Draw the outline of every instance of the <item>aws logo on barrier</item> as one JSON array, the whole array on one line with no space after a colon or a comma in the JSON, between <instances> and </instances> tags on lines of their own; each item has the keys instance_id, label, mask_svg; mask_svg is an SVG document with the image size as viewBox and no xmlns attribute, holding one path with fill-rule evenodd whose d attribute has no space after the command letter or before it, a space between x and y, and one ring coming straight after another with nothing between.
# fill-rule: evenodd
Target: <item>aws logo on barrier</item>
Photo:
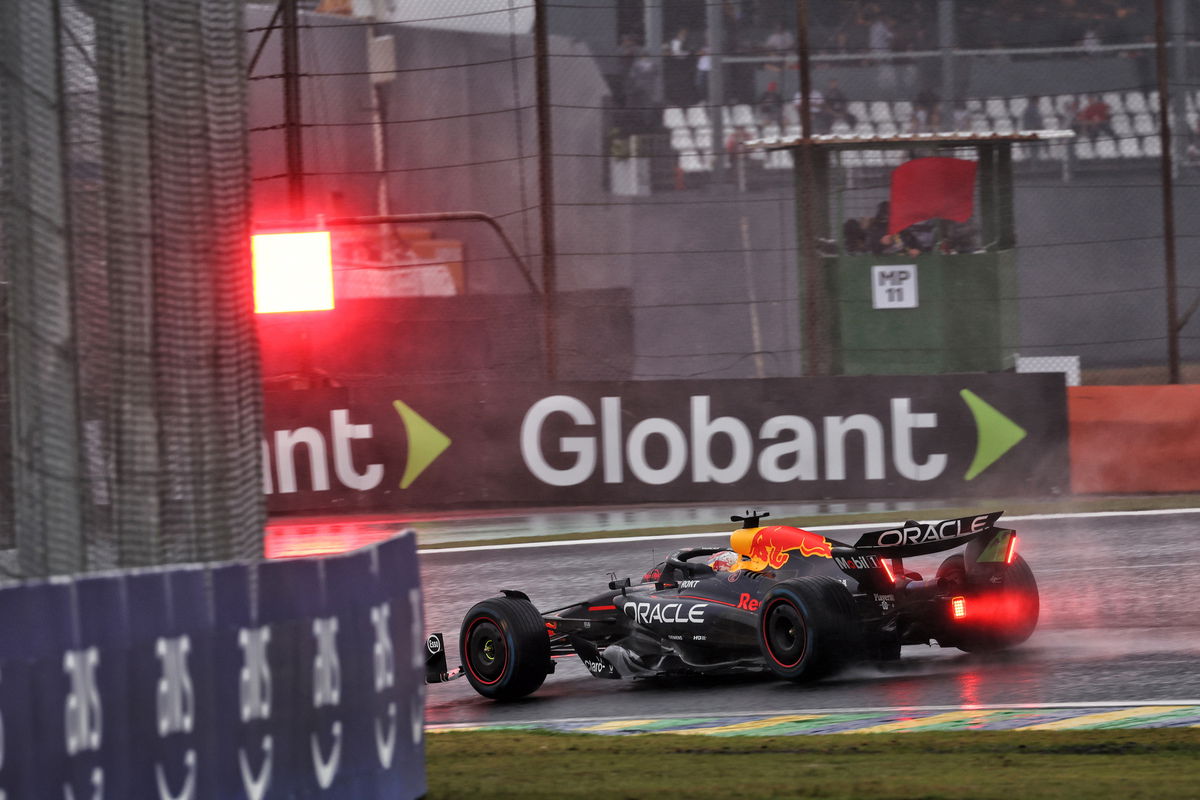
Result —
<instances>
[{"instance_id":1,"label":"aws logo on barrier","mask_svg":"<svg viewBox=\"0 0 1200 800\"><path fill-rule=\"evenodd\" d=\"M934 452L921 459L915 455L914 431L938 428L938 414L914 412L912 397L891 397L887 419L863 413L846 416L825 416L815 421L795 414L777 415L763 421L755 437L745 421L733 416L711 416L709 395L690 396L688 429L666 418L643 418L625 432L621 397L601 397L598 417L586 403L569 395L556 395L539 400L525 413L520 432L521 453L526 467L539 480L553 486L574 486L589 480L599 471L605 483L623 483L627 473L642 484L661 485L680 479L690 469L690 482L731 484L750 476L753 469L760 479L770 482L847 480L847 436L857 432L863 444L863 479L881 480L887 477L885 437L891 441L891 467L895 474L912 481L930 481L943 475L949 466L949 454ZM1026 437L1026 431L973 392L963 389L959 394L973 418L977 432L974 455L962 478L970 482L988 469ZM543 451L543 429L550 418L564 416L588 434L559 437L553 465ZM728 460L719 466L712 456L712 445L721 436L727 441ZM823 463L818 465L818 453L824 453ZM656 454L651 464L651 446Z\"/></svg>"},{"instance_id":2,"label":"aws logo on barrier","mask_svg":"<svg viewBox=\"0 0 1200 800\"><path fill-rule=\"evenodd\" d=\"M272 447L263 441L264 489L265 494L289 494L299 491L300 485L297 475L297 456L300 449L305 449L310 472L309 483L313 491L329 491L331 483L329 452L332 452L332 474L343 487L366 492L380 486L385 476L385 465L373 462L360 469L354 460L352 446L353 441L372 439L375 433L373 424L351 424L348 409L332 409L329 413L329 437L316 427L304 427L287 430L278 430L273 433L274 472L272 469ZM451 444L450 439L402 400L393 400L393 407L406 431L407 451L404 470L398 484L401 489L408 489L420 476ZM271 479L276 473L278 477L277 483Z\"/></svg>"}]
</instances>

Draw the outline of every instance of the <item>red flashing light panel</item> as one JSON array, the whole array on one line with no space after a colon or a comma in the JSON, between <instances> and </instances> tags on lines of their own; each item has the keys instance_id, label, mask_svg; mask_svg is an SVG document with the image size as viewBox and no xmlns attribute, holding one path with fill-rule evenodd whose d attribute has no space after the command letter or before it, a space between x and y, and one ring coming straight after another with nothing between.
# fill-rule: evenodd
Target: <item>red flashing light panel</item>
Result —
<instances>
[{"instance_id":1,"label":"red flashing light panel","mask_svg":"<svg viewBox=\"0 0 1200 800\"><path fill-rule=\"evenodd\" d=\"M954 619L962 619L966 617L966 606L965 597L957 596L952 599L952 611Z\"/></svg>"},{"instance_id":2,"label":"red flashing light panel","mask_svg":"<svg viewBox=\"0 0 1200 800\"><path fill-rule=\"evenodd\" d=\"M331 241L329 231L256 234L252 236L255 313L271 313L328 310L334 308Z\"/></svg>"}]
</instances>

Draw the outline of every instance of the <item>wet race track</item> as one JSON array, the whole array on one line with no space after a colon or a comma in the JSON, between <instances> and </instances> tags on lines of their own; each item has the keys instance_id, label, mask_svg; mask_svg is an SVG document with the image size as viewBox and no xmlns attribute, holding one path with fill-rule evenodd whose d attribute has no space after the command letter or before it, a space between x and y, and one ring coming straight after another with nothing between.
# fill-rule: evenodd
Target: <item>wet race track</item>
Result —
<instances>
[{"instance_id":1,"label":"wet race track","mask_svg":"<svg viewBox=\"0 0 1200 800\"><path fill-rule=\"evenodd\" d=\"M812 685L795 685L756 675L678 681L594 680L576 659L562 660L541 689L525 701L500 705L477 696L465 679L427 688L427 722L431 724L750 713L853 708L1192 700L1200 697L1200 512L1076 515L1047 518L1003 518L1000 523L1018 530L1021 551L1039 582L1042 606L1039 628L1027 643L1005 654L973 655L936 647L904 647L901 662L883 667L859 665ZM458 627L468 607L506 587L525 591L539 608L555 608L604 590L610 573L637 578L674 548L719 543L728 533L712 536L430 553L421 556L427 626L445 633L452 666L458 666ZM862 531L888 526L875 525L819 529L833 539L852 543ZM944 554L905 560L905 566L931 575Z\"/></svg>"}]
</instances>

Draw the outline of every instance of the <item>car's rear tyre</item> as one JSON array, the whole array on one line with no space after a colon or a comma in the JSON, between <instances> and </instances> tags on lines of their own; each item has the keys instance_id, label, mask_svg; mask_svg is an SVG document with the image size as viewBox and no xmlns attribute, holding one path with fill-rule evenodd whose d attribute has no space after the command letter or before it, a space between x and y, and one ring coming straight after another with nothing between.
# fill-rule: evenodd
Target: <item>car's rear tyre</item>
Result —
<instances>
[{"instance_id":1,"label":"car's rear tyre","mask_svg":"<svg viewBox=\"0 0 1200 800\"><path fill-rule=\"evenodd\" d=\"M846 662L852 654L856 642L853 598L843 584L825 576L812 576L782 581L771 588L763 598L759 617L758 636L760 649L766 666L776 675L784 679L799 682L814 680L829 674Z\"/></svg>"},{"instance_id":2,"label":"car's rear tyre","mask_svg":"<svg viewBox=\"0 0 1200 800\"><path fill-rule=\"evenodd\" d=\"M946 559L938 569L937 578L948 587L960 587L967 597L968 619L952 622L956 629L952 637L954 646L968 652L1001 650L1015 646L1027 640L1036 628L1040 610L1039 592L1031 569L1022 557L1017 555L1004 572L1003 584L996 589L973 587L968 583L963 555L957 554Z\"/></svg>"},{"instance_id":3,"label":"car's rear tyre","mask_svg":"<svg viewBox=\"0 0 1200 800\"><path fill-rule=\"evenodd\" d=\"M466 675L473 688L484 697L501 701L518 699L531 693L541 686L548 674L551 661L549 641L542 618L530 601L509 597L485 600L472 607L463 620L460 636L460 652Z\"/></svg>"}]
</instances>

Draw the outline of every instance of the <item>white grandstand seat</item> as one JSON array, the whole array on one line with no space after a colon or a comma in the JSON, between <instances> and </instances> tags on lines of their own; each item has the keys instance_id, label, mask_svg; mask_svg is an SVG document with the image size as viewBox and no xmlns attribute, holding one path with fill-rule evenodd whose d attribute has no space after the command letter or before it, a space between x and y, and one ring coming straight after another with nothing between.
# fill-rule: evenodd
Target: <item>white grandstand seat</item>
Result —
<instances>
[{"instance_id":1,"label":"white grandstand seat","mask_svg":"<svg viewBox=\"0 0 1200 800\"><path fill-rule=\"evenodd\" d=\"M694 140L696 149L703 154L710 154L713 149L713 140L712 129L707 127L701 127L694 130Z\"/></svg>"},{"instance_id":2,"label":"white grandstand seat","mask_svg":"<svg viewBox=\"0 0 1200 800\"><path fill-rule=\"evenodd\" d=\"M862 153L864 166L871 167L880 167L885 166L884 151L876 150L863 150Z\"/></svg>"},{"instance_id":3,"label":"white grandstand seat","mask_svg":"<svg viewBox=\"0 0 1200 800\"><path fill-rule=\"evenodd\" d=\"M1123 96L1120 92L1110 91L1102 94L1101 98L1109 107L1111 112L1115 114L1123 112L1124 108Z\"/></svg>"},{"instance_id":4,"label":"white grandstand seat","mask_svg":"<svg viewBox=\"0 0 1200 800\"><path fill-rule=\"evenodd\" d=\"M862 151L850 149L851 150L842 150L839 155L840 165L846 168L852 168L862 166L863 162Z\"/></svg>"},{"instance_id":5,"label":"white grandstand seat","mask_svg":"<svg viewBox=\"0 0 1200 800\"><path fill-rule=\"evenodd\" d=\"M687 123L693 128L706 128L710 126L710 120L708 110L705 106L694 106L687 109L686 114Z\"/></svg>"},{"instance_id":6,"label":"white grandstand seat","mask_svg":"<svg viewBox=\"0 0 1200 800\"><path fill-rule=\"evenodd\" d=\"M1116 140L1108 137L1101 137L1096 140L1095 145L1095 154L1098 159L1113 159L1119 157L1119 152Z\"/></svg>"},{"instance_id":7,"label":"white grandstand seat","mask_svg":"<svg viewBox=\"0 0 1200 800\"><path fill-rule=\"evenodd\" d=\"M671 144L673 150L680 151L694 151L696 147L693 137L689 128L685 127L687 126L673 129L671 133Z\"/></svg>"},{"instance_id":8,"label":"white grandstand seat","mask_svg":"<svg viewBox=\"0 0 1200 800\"><path fill-rule=\"evenodd\" d=\"M783 132L783 136L789 138L796 138L800 137L802 133L802 127L797 123L795 124L789 124L784 127Z\"/></svg>"},{"instance_id":9,"label":"white grandstand seat","mask_svg":"<svg viewBox=\"0 0 1200 800\"><path fill-rule=\"evenodd\" d=\"M848 136L853 133L853 129L848 123L843 120L836 120L831 127L831 133L840 136Z\"/></svg>"},{"instance_id":10,"label":"white grandstand seat","mask_svg":"<svg viewBox=\"0 0 1200 800\"><path fill-rule=\"evenodd\" d=\"M907 101L896 101L893 105L893 118L900 123L908 123L913 117L913 107L911 102Z\"/></svg>"},{"instance_id":11,"label":"white grandstand seat","mask_svg":"<svg viewBox=\"0 0 1200 800\"><path fill-rule=\"evenodd\" d=\"M972 98L965 101L965 109L972 114L983 113L984 109L982 101L976 98Z\"/></svg>"},{"instance_id":12,"label":"white grandstand seat","mask_svg":"<svg viewBox=\"0 0 1200 800\"><path fill-rule=\"evenodd\" d=\"M731 106L721 106L721 114L722 124L725 129L728 129L734 125L733 118L733 111Z\"/></svg>"},{"instance_id":13,"label":"white grandstand seat","mask_svg":"<svg viewBox=\"0 0 1200 800\"><path fill-rule=\"evenodd\" d=\"M866 121L868 118L868 113L866 103L862 101L852 101L847 104L847 109L848 113L854 116L858 121Z\"/></svg>"},{"instance_id":14,"label":"white grandstand seat","mask_svg":"<svg viewBox=\"0 0 1200 800\"><path fill-rule=\"evenodd\" d=\"M1088 138L1081 138L1074 141L1074 154L1077 159L1082 160L1091 160L1096 158L1096 153L1092 143Z\"/></svg>"},{"instance_id":15,"label":"white grandstand seat","mask_svg":"<svg viewBox=\"0 0 1200 800\"><path fill-rule=\"evenodd\" d=\"M762 139L777 139L781 136L781 131L779 126L775 124L765 124L762 129Z\"/></svg>"},{"instance_id":16,"label":"white grandstand seat","mask_svg":"<svg viewBox=\"0 0 1200 800\"><path fill-rule=\"evenodd\" d=\"M800 118L799 109L797 105L793 103L784 103L782 110L782 114L784 125L800 125Z\"/></svg>"},{"instance_id":17,"label":"white grandstand seat","mask_svg":"<svg viewBox=\"0 0 1200 800\"><path fill-rule=\"evenodd\" d=\"M1004 98L998 98L994 97L986 99L985 106L985 112L988 117L993 120L997 120L1010 117L1010 113L1007 102Z\"/></svg>"},{"instance_id":18,"label":"white grandstand seat","mask_svg":"<svg viewBox=\"0 0 1200 800\"><path fill-rule=\"evenodd\" d=\"M708 171L709 165L705 159L693 151L681 153L679 159L679 166L682 171L686 173L691 173Z\"/></svg>"},{"instance_id":19,"label":"white grandstand seat","mask_svg":"<svg viewBox=\"0 0 1200 800\"><path fill-rule=\"evenodd\" d=\"M1075 95L1071 94L1059 94L1054 101L1054 107L1058 114L1062 116L1068 116L1071 105L1075 104L1078 109L1078 101Z\"/></svg>"},{"instance_id":20,"label":"white grandstand seat","mask_svg":"<svg viewBox=\"0 0 1200 800\"><path fill-rule=\"evenodd\" d=\"M1157 133L1158 129L1152 116L1148 113L1143 112L1136 115L1133 121L1133 129L1136 134L1144 136L1153 135Z\"/></svg>"},{"instance_id":21,"label":"white grandstand seat","mask_svg":"<svg viewBox=\"0 0 1200 800\"><path fill-rule=\"evenodd\" d=\"M993 119L993 128L997 134L1010 134L1014 132L1013 120L1009 116L1004 116Z\"/></svg>"},{"instance_id":22,"label":"white grandstand seat","mask_svg":"<svg viewBox=\"0 0 1200 800\"><path fill-rule=\"evenodd\" d=\"M748 104L738 104L733 107L733 124L745 127L757 125L757 121L751 108Z\"/></svg>"},{"instance_id":23,"label":"white grandstand seat","mask_svg":"<svg viewBox=\"0 0 1200 800\"><path fill-rule=\"evenodd\" d=\"M869 117L871 121L877 124L893 122L889 103L882 101L873 101L870 106L870 113Z\"/></svg>"},{"instance_id":24,"label":"white grandstand seat","mask_svg":"<svg viewBox=\"0 0 1200 800\"><path fill-rule=\"evenodd\" d=\"M1145 95L1140 91L1135 90L1126 92L1125 97L1125 108L1129 113L1136 114L1146 113L1149 109L1146 100Z\"/></svg>"},{"instance_id":25,"label":"white grandstand seat","mask_svg":"<svg viewBox=\"0 0 1200 800\"><path fill-rule=\"evenodd\" d=\"M1068 150L1069 145L1060 140L1056 140L1047 146L1041 155L1044 160L1063 161L1067 158Z\"/></svg>"},{"instance_id":26,"label":"white grandstand seat","mask_svg":"<svg viewBox=\"0 0 1200 800\"><path fill-rule=\"evenodd\" d=\"M777 150L769 151L768 157L764 166L767 169L790 169L793 165L791 149L779 149Z\"/></svg>"},{"instance_id":27,"label":"white grandstand seat","mask_svg":"<svg viewBox=\"0 0 1200 800\"><path fill-rule=\"evenodd\" d=\"M1143 152L1146 157L1157 157L1161 156L1161 139L1156 135L1144 137L1141 142Z\"/></svg>"},{"instance_id":28,"label":"white grandstand seat","mask_svg":"<svg viewBox=\"0 0 1200 800\"><path fill-rule=\"evenodd\" d=\"M1015 162L1020 162L1028 160L1030 157L1030 145L1022 143L1014 143L1012 147L1012 160Z\"/></svg>"},{"instance_id":29,"label":"white grandstand seat","mask_svg":"<svg viewBox=\"0 0 1200 800\"><path fill-rule=\"evenodd\" d=\"M1118 141L1119 151L1122 158L1138 158L1142 155L1138 139L1132 136L1121 138Z\"/></svg>"},{"instance_id":30,"label":"white grandstand seat","mask_svg":"<svg viewBox=\"0 0 1200 800\"><path fill-rule=\"evenodd\" d=\"M1123 113L1117 113L1112 116L1111 123L1114 133L1119 137L1127 137L1133 133L1132 125L1128 115Z\"/></svg>"},{"instance_id":31,"label":"white grandstand seat","mask_svg":"<svg viewBox=\"0 0 1200 800\"><path fill-rule=\"evenodd\" d=\"M664 109L663 116L663 125L667 128L673 130L687 125L684 113L682 109L677 107L669 107Z\"/></svg>"},{"instance_id":32,"label":"white grandstand seat","mask_svg":"<svg viewBox=\"0 0 1200 800\"><path fill-rule=\"evenodd\" d=\"M905 151L897 149L889 149L884 151L885 164L892 166L899 166L907 160L907 156Z\"/></svg>"},{"instance_id":33,"label":"white grandstand seat","mask_svg":"<svg viewBox=\"0 0 1200 800\"><path fill-rule=\"evenodd\" d=\"M1063 121L1055 114L1043 115L1043 126L1047 129L1053 130L1063 128Z\"/></svg>"},{"instance_id":34,"label":"white grandstand seat","mask_svg":"<svg viewBox=\"0 0 1200 800\"><path fill-rule=\"evenodd\" d=\"M1053 99L1049 96L1041 96L1038 101L1038 108L1044 119L1050 116L1057 116L1057 109L1055 108Z\"/></svg>"},{"instance_id":35,"label":"white grandstand seat","mask_svg":"<svg viewBox=\"0 0 1200 800\"><path fill-rule=\"evenodd\" d=\"M898 129L895 123L889 120L880 122L876 126L876 131L877 135L887 137L897 136L898 132Z\"/></svg>"},{"instance_id":36,"label":"white grandstand seat","mask_svg":"<svg viewBox=\"0 0 1200 800\"><path fill-rule=\"evenodd\" d=\"M990 122L984 115L976 114L972 115L970 131L976 133L987 133L992 132L992 127Z\"/></svg>"},{"instance_id":37,"label":"white grandstand seat","mask_svg":"<svg viewBox=\"0 0 1200 800\"><path fill-rule=\"evenodd\" d=\"M1157 113L1159 109L1159 93L1157 90L1153 90L1146 93L1146 101L1149 111Z\"/></svg>"},{"instance_id":38,"label":"white grandstand seat","mask_svg":"<svg viewBox=\"0 0 1200 800\"><path fill-rule=\"evenodd\" d=\"M1028 105L1028 98L1023 96L1009 98L1009 112L1015 119L1020 120L1024 113Z\"/></svg>"},{"instance_id":39,"label":"white grandstand seat","mask_svg":"<svg viewBox=\"0 0 1200 800\"><path fill-rule=\"evenodd\" d=\"M875 135L875 128L870 122L860 117L854 131L855 135L860 136L871 136Z\"/></svg>"}]
</instances>

